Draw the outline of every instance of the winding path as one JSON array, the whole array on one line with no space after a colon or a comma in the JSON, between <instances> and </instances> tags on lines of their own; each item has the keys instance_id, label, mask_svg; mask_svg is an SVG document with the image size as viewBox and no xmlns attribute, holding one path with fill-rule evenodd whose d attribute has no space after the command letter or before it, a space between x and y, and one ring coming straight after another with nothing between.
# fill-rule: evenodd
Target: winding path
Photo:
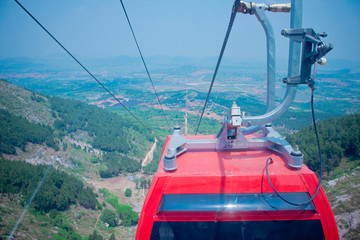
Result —
<instances>
[{"instance_id":1,"label":"winding path","mask_svg":"<svg viewBox=\"0 0 360 240\"><path fill-rule=\"evenodd\" d=\"M155 137L155 141L149 152L147 153L142 162L142 167L144 167L153 160L153 154L156 149L157 143L158 141Z\"/></svg>"}]
</instances>

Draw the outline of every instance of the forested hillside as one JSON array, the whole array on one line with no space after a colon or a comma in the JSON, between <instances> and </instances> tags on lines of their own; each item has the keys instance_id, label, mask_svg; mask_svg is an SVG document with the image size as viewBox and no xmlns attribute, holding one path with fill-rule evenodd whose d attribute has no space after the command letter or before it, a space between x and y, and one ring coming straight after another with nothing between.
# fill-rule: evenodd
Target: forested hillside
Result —
<instances>
[{"instance_id":1,"label":"forested hillside","mask_svg":"<svg viewBox=\"0 0 360 240\"><path fill-rule=\"evenodd\" d=\"M0 109L0 152L11 154L17 153L15 147L21 148L25 152L26 143L30 142L36 144L40 144L44 143L48 146L53 148L56 150L60 149L54 140L54 136L51 127L29 122L25 119L21 117L12 114L6 110Z\"/></svg>"},{"instance_id":2,"label":"forested hillside","mask_svg":"<svg viewBox=\"0 0 360 240\"><path fill-rule=\"evenodd\" d=\"M103 109L74 100L41 95L29 90L18 87L5 80L0 80L0 125L2 126L0 130L0 153L11 154L17 154L16 149L26 152L26 147L27 143L44 145L55 150L65 152L64 156L69 156L66 152L69 145L70 144L97 155L92 157L96 164L98 158L103 158L101 172L101 176L108 177L116 176L123 171L130 172L134 172L140 169L140 162L149 146L154 139L151 133L135 122ZM70 159L74 165L79 165L78 161L75 162L73 155ZM79 135L84 136L79 139Z\"/></svg>"},{"instance_id":3,"label":"forested hillside","mask_svg":"<svg viewBox=\"0 0 360 240\"><path fill-rule=\"evenodd\" d=\"M67 173L55 169L51 166L40 165L36 166L20 161L11 161L0 158L0 197L1 201L0 208L0 239L4 239L8 236L15 224L16 220L20 219L20 210L28 204L28 211L25 216L15 234L13 239L53 239L64 240L71 239L75 240L96 239L104 239L102 236L111 234L110 239L116 239L114 235L114 229L120 225L128 227L136 225L139 217L137 213L133 211L132 207L122 203L119 203L118 198L105 189L97 193L76 177ZM110 230L106 229L106 225L109 221L112 225ZM100 232L96 231L97 226L102 227ZM98 238L91 238L95 235Z\"/></svg>"},{"instance_id":4,"label":"forested hillside","mask_svg":"<svg viewBox=\"0 0 360 240\"><path fill-rule=\"evenodd\" d=\"M153 140L153 135L137 123L121 117L115 114L92 105L88 105L75 100L63 99L56 97L49 97L49 101L53 112L52 115L57 117L53 126L64 135L70 135L78 130L82 131L86 131L89 136L89 141L92 147L104 151L103 162L108 169L99 171L101 176L106 178L116 176L123 171L130 172L134 172L140 170L140 159L144 154L144 147ZM129 156L138 158L138 160L128 157Z\"/></svg>"},{"instance_id":5,"label":"forested hillside","mask_svg":"<svg viewBox=\"0 0 360 240\"><path fill-rule=\"evenodd\" d=\"M20 161L12 161L0 159L0 197L2 201L0 208L1 211L0 238L5 239L15 225L14 216L16 220L19 215L12 211L19 209L19 206L23 207L32 199L28 209L32 216L27 216L18 230L14 238L22 238L22 234L26 234L26 238L34 238L73 239L82 239L82 237L77 233L72 224L65 216L69 209L77 204L85 209L92 211L96 210L99 204L96 198L97 195L79 179L64 172L55 170L54 168L42 165L36 166ZM25 224L29 222L32 231L29 231L29 227Z\"/></svg>"},{"instance_id":6,"label":"forested hillside","mask_svg":"<svg viewBox=\"0 0 360 240\"><path fill-rule=\"evenodd\" d=\"M131 129L142 135L147 141L153 141L153 136L148 131L138 124L123 118L106 110L74 100L67 99L63 99L56 97L49 97L52 113L56 120L54 123L54 127L58 130L68 134L77 130L82 130L88 132L89 135L93 137L93 146L102 150L110 152L116 151L124 153L128 153L137 150L137 146L132 141L137 140L130 131Z\"/></svg>"},{"instance_id":7,"label":"forested hillside","mask_svg":"<svg viewBox=\"0 0 360 240\"><path fill-rule=\"evenodd\" d=\"M351 159L360 159L360 114L353 114L348 116L344 116L339 118L331 118L317 123L317 125L322 153L324 169L328 172L339 166L340 163L343 157ZM313 126L309 126L294 134L287 136L287 139L292 146L298 145L304 156L304 161L312 170L319 171L319 160L315 134L314 131Z\"/></svg>"},{"instance_id":8,"label":"forested hillside","mask_svg":"<svg viewBox=\"0 0 360 240\"><path fill-rule=\"evenodd\" d=\"M118 187L119 191L109 197L110 191L107 195L97 192L92 181L103 182L100 177L109 178L121 175L125 180L128 173L137 173L141 167L141 161L154 140L153 136L137 123L117 114L98 107L74 100L42 95L14 85L5 80L0 80L0 199L2 203L0 207L1 212L0 223L0 238L6 238L11 231L25 206L35 192L36 193L30 206L16 233L16 238L59 239L100 239L101 236L126 239L131 235L138 220L139 207L134 212L132 202L138 202L140 189L133 190L134 197L126 197L121 192L121 186ZM109 219L109 211L112 218L112 226L107 226ZM135 183L128 181L126 186L131 188ZM125 201L121 199L121 195L132 201ZM36 191L37 186L41 188Z\"/></svg>"},{"instance_id":9,"label":"forested hillside","mask_svg":"<svg viewBox=\"0 0 360 240\"><path fill-rule=\"evenodd\" d=\"M71 206L69 205L77 203L87 208L96 209L97 203L96 196L91 189L85 187L83 183L75 177L51 168L43 181L40 189L34 199L31 206L37 210L47 212L54 210L62 211L66 210ZM47 166L42 165L36 166L23 162L0 159L0 194L21 194L22 198L21 200L24 204L29 200L39 182L46 172Z\"/></svg>"}]
</instances>

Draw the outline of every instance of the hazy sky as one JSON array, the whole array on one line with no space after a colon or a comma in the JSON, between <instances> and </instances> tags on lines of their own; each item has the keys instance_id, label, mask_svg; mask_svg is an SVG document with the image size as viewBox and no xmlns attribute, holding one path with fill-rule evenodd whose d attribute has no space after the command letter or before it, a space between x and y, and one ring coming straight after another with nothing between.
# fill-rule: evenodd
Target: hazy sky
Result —
<instances>
[{"instance_id":1,"label":"hazy sky","mask_svg":"<svg viewBox=\"0 0 360 240\"><path fill-rule=\"evenodd\" d=\"M157 55L196 57L211 57L218 56L226 30L230 15L233 0L124 0L132 24L145 57ZM80 58L98 58L123 55L138 56L137 52L119 0L20 0L20 2L72 52ZM360 61L360 16L358 12L360 5L360 0L304 0L304 14L303 27L313 27L318 32L326 31L329 35L325 42L332 42L336 48L327 57ZM63 54L63 50L59 48L13 0L0 0L0 59L11 57L38 57L56 54ZM265 35L255 16L238 14L229 41L225 56L243 59L259 59L265 57ZM277 53L280 58L287 58L288 40L280 36L281 29L289 28L289 14L283 13L267 13L272 22L277 38ZM270 3L287 1L271 1L267 0L258 2Z\"/></svg>"}]
</instances>

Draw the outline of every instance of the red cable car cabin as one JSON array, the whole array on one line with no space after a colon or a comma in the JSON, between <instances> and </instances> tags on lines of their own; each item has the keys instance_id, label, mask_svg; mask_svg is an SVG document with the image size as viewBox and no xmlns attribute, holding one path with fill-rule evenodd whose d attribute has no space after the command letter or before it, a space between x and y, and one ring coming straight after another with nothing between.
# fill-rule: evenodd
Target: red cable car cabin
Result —
<instances>
[{"instance_id":1,"label":"red cable car cabin","mask_svg":"<svg viewBox=\"0 0 360 240\"><path fill-rule=\"evenodd\" d=\"M218 151L209 145L219 140L216 136L181 136L176 128L173 135L167 138L161 156L158 170L154 178L146 198L140 218L136 236L138 240L178 239L182 240L199 239L318 239L339 239L335 220L327 198L322 188L312 202L304 206L294 206L283 201L273 191L267 179L265 168L265 160L270 157L274 160L269 167L269 174L275 188L285 198L293 202L305 202L311 198L317 188L318 180L315 174L306 166L296 169L289 166L287 156L271 149L235 150L226 150ZM166 155L171 147L171 140L180 137L188 143L177 148L179 154L176 158L176 169L166 169ZM248 143L253 139L263 139L267 136L263 134L245 136ZM195 144L205 146L202 151Z\"/></svg>"},{"instance_id":2,"label":"red cable car cabin","mask_svg":"<svg viewBox=\"0 0 360 240\"><path fill-rule=\"evenodd\" d=\"M327 34L318 34L312 29L301 29L302 0L292 0L291 4L277 4L266 6L265 4L249 3L235 0L228 29L219 59L220 60L237 11L249 15L255 14L265 31L267 42L267 114L247 117L234 103L227 117L222 121L223 127L217 136L182 136L179 127L175 127L173 135L167 138L160 158L159 167L148 193L142 210L136 235L137 240L195 240L230 239L244 240L267 239L339 239L336 223L330 206L324 191L320 186L316 175L307 167L303 165L303 154L297 149L293 149L287 141L268 124L279 118L290 106L295 97L298 84L308 84L314 91L315 67L313 78L310 77L312 65L322 62L321 58L332 49L332 44L326 45L321 39ZM283 30L282 34L290 39L289 56L289 76L282 81L287 84L285 95L281 103L275 108L275 40L271 25L264 11L277 12L291 12L290 24L294 29ZM271 164L267 165L269 157L273 160ZM300 45L303 49L299 63L300 53ZM213 77L215 80L216 70Z\"/></svg>"}]
</instances>

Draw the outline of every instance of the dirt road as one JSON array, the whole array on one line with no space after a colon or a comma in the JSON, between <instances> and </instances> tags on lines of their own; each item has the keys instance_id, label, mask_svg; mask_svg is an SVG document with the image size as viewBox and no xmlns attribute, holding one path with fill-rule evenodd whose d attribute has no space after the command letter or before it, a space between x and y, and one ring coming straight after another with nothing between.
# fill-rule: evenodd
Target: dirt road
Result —
<instances>
[{"instance_id":1,"label":"dirt road","mask_svg":"<svg viewBox=\"0 0 360 240\"><path fill-rule=\"evenodd\" d=\"M146 166L147 164L151 162L153 158L153 154L156 149L157 143L158 141L155 137L155 141L149 152L147 153L142 162L142 167Z\"/></svg>"}]
</instances>

